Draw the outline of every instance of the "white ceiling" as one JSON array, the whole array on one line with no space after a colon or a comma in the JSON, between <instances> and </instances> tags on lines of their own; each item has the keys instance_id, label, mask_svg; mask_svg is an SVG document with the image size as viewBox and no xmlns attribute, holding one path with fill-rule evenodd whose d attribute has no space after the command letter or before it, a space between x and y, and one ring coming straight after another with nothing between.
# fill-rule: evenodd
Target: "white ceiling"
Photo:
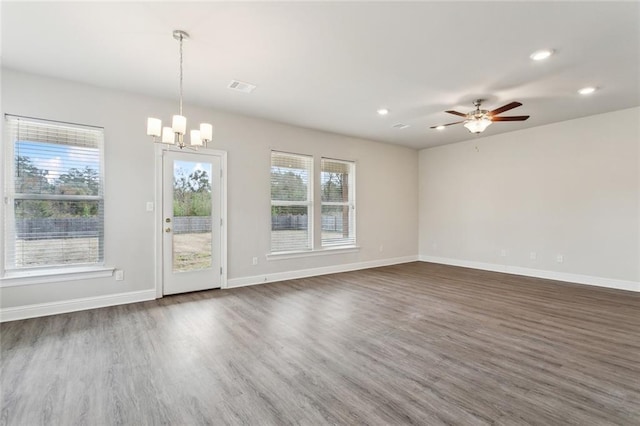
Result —
<instances>
[{"instance_id":1,"label":"white ceiling","mask_svg":"<svg viewBox=\"0 0 640 426\"><path fill-rule=\"evenodd\" d=\"M178 85L178 43L171 37L174 28L190 32L192 38L185 43L185 102L306 127L419 148L445 144L640 105L640 2L331 2L256 2L103 2L2 2L2 61L4 67L177 100ZM490 110L514 100L525 105L502 115L531 115L529 121L495 123L480 136L471 135L459 124L441 132L428 127L458 120L443 110L470 111L474 98L488 99L483 106ZM251 95L235 92L226 87L233 78L259 86ZM550 47L557 53L545 62L534 62L528 57L535 50ZM601 89L589 97L578 95L575 90L592 84ZM390 114L381 118L375 111L382 106L390 109ZM411 127L400 130L391 127L400 122Z\"/></svg>"}]
</instances>

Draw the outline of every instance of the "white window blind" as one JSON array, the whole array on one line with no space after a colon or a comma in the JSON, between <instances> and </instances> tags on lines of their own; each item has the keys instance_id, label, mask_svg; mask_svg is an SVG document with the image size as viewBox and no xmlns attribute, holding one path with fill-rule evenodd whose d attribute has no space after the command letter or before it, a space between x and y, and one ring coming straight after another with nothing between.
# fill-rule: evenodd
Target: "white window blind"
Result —
<instances>
[{"instance_id":1,"label":"white window blind","mask_svg":"<svg viewBox=\"0 0 640 426\"><path fill-rule=\"evenodd\" d=\"M356 245L355 218L355 163L346 161L321 158L321 212L322 230L321 243L323 247L344 246Z\"/></svg>"},{"instance_id":2,"label":"white window blind","mask_svg":"<svg viewBox=\"0 0 640 426\"><path fill-rule=\"evenodd\" d=\"M74 265L99 265L103 264L104 228L103 172L103 146L104 132L102 128L90 127L7 115L6 119L9 136L5 150L5 167L7 174L5 193L5 257L4 270L22 270L34 268L55 268Z\"/></svg>"},{"instance_id":3,"label":"white window blind","mask_svg":"<svg viewBox=\"0 0 640 426\"><path fill-rule=\"evenodd\" d=\"M282 252L308 250L312 250L312 176L313 158L308 156L272 151L271 157L271 252Z\"/></svg>"}]
</instances>

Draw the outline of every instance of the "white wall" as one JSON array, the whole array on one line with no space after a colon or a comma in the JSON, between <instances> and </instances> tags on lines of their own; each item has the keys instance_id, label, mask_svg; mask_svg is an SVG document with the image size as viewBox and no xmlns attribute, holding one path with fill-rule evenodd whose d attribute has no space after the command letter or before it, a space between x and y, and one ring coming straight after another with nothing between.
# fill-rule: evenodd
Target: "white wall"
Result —
<instances>
[{"instance_id":1,"label":"white wall","mask_svg":"<svg viewBox=\"0 0 640 426\"><path fill-rule=\"evenodd\" d=\"M640 173L640 108L634 108L424 150L420 151L420 231L419 250L421 259L629 289L640 291ZM563 264L556 261L557 254L564 255ZM530 252L536 252L538 258L531 260ZM501 256L503 248L507 255Z\"/></svg>"},{"instance_id":2,"label":"white wall","mask_svg":"<svg viewBox=\"0 0 640 426\"><path fill-rule=\"evenodd\" d=\"M193 122L207 121L215 124L213 148L228 151L228 277L230 282L248 282L254 277L317 268L330 268L342 265L365 265L417 258L418 188L418 154L416 150L311 130L187 105L184 114ZM105 127L105 264L125 271L125 281L105 278L2 288L0 294L3 308L141 291L154 288L154 213L145 211L146 201L154 201L154 147L145 133L147 116L169 118L175 111L178 100L163 100L3 69L2 75L2 112L13 114L100 126ZM361 251L354 253L272 261L267 261L265 255L269 250L270 226L270 149L357 161L357 236ZM253 256L259 257L259 265L252 266Z\"/></svg>"}]
</instances>

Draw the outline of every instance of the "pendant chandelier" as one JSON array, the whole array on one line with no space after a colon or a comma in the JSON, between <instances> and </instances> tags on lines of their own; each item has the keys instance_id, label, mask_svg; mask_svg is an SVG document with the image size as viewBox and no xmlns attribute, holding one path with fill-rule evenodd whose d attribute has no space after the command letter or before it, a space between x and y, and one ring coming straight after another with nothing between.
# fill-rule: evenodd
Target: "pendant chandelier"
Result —
<instances>
[{"instance_id":1,"label":"pendant chandelier","mask_svg":"<svg viewBox=\"0 0 640 426\"><path fill-rule=\"evenodd\" d=\"M172 127L163 127L161 119L149 117L147 120L147 135L152 136L154 142L160 142L166 144L176 144L181 150L185 147L191 147L195 149L204 145L206 148L206 144L212 140L213 125L206 123L201 123L199 129L190 130L190 146L186 145L184 139L187 128L187 121L185 116L183 116L183 40L190 38L187 32L180 30L175 30L172 37L179 42L179 59L180 63L179 82L180 93L179 106L179 114L172 117Z\"/></svg>"}]
</instances>

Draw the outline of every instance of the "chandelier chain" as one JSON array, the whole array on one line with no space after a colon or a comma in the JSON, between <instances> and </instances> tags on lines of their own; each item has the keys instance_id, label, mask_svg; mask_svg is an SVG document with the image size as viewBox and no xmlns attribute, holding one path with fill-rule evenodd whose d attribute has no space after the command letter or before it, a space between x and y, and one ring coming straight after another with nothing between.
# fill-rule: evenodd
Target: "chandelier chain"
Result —
<instances>
[{"instance_id":1,"label":"chandelier chain","mask_svg":"<svg viewBox=\"0 0 640 426\"><path fill-rule=\"evenodd\" d=\"M179 51L180 69L179 74L180 94L180 98L179 111L180 115L183 115L183 36L181 33L179 40Z\"/></svg>"}]
</instances>

